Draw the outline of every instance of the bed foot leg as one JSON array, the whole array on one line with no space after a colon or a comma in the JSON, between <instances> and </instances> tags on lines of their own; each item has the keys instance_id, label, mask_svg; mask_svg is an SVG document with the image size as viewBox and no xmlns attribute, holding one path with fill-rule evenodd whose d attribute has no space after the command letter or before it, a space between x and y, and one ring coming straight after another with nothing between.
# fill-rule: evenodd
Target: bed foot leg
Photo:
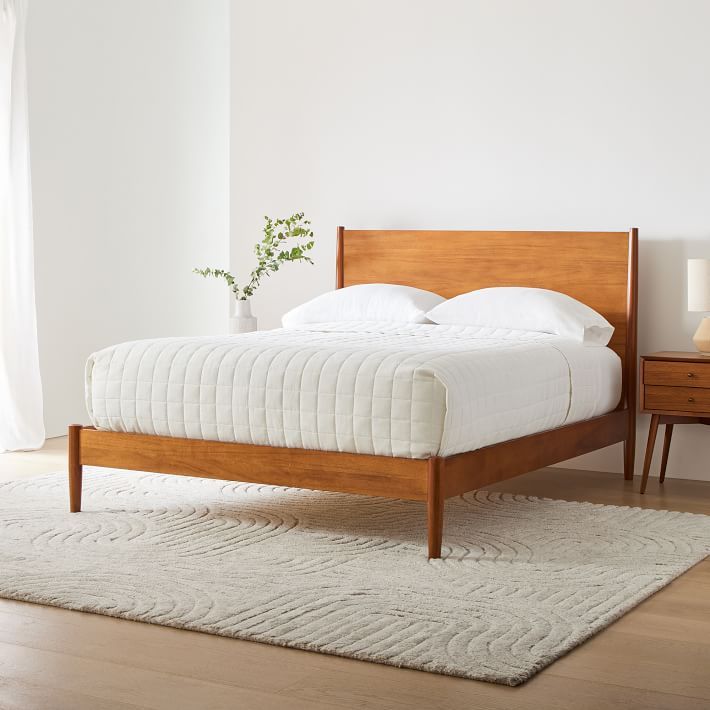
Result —
<instances>
[{"instance_id":1,"label":"bed foot leg","mask_svg":"<svg viewBox=\"0 0 710 710\"><path fill-rule=\"evenodd\" d=\"M628 386L630 389L627 395L627 433L624 442L624 479L628 481L632 481L634 477L635 467L636 443L636 400L635 396L636 378L635 368L629 376L630 378Z\"/></svg>"},{"instance_id":2,"label":"bed foot leg","mask_svg":"<svg viewBox=\"0 0 710 710\"><path fill-rule=\"evenodd\" d=\"M68 429L68 467L69 489L69 502L70 512L80 512L81 508L82 484L82 468L80 452L80 434L82 427L81 425L70 425Z\"/></svg>"},{"instance_id":3,"label":"bed foot leg","mask_svg":"<svg viewBox=\"0 0 710 710\"><path fill-rule=\"evenodd\" d=\"M428 485L427 502L428 524L428 559L437 559L441 557L442 538L443 532L444 498L441 488L441 475L443 471L444 459L436 456L428 459Z\"/></svg>"},{"instance_id":4,"label":"bed foot leg","mask_svg":"<svg viewBox=\"0 0 710 710\"><path fill-rule=\"evenodd\" d=\"M635 451L636 447L635 442L635 429L633 432L629 432L628 438L624 442L624 479L628 481L632 481L634 477L635 455Z\"/></svg>"}]
</instances>

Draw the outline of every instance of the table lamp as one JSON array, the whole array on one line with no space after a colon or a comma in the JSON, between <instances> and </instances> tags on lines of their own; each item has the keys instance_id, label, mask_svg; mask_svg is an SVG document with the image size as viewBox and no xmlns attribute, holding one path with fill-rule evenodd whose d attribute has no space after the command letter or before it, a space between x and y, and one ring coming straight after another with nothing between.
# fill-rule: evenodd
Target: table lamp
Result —
<instances>
[{"instance_id":1,"label":"table lamp","mask_svg":"<svg viewBox=\"0 0 710 710\"><path fill-rule=\"evenodd\" d=\"M710 259L688 259L688 311L693 312L710 312ZM710 357L710 317L704 316L693 338L693 342L702 355Z\"/></svg>"}]
</instances>

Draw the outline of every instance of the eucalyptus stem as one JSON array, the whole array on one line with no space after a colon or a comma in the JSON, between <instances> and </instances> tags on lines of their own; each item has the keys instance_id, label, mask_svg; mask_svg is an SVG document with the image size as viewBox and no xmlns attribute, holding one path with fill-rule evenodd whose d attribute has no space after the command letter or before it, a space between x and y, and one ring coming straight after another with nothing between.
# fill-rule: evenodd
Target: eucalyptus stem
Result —
<instances>
[{"instance_id":1,"label":"eucalyptus stem","mask_svg":"<svg viewBox=\"0 0 710 710\"><path fill-rule=\"evenodd\" d=\"M233 274L225 270L212 268L193 269L193 273L203 276L224 279L237 300L245 300L253 296L263 279L277 272L285 262L303 262L314 264L308 253L314 246L314 234L310 227L310 221L305 219L303 211L286 218L272 219L266 215L263 230L263 239L255 244L254 249L258 264L252 271L245 286L239 287Z\"/></svg>"}]
</instances>

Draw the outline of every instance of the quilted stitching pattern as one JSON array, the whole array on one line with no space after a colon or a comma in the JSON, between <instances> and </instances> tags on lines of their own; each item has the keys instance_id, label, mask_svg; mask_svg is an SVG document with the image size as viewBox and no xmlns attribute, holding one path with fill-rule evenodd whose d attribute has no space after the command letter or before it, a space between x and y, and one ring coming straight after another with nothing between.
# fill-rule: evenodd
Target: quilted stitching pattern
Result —
<instances>
[{"instance_id":1,"label":"quilted stitching pattern","mask_svg":"<svg viewBox=\"0 0 710 710\"><path fill-rule=\"evenodd\" d=\"M86 403L94 426L110 430L245 443L420 458L457 453L561 425L574 416L570 366L574 346L550 335L449 326L361 323L329 324L232 336L149 340L124 343L93 354L87 365ZM591 354L604 348L585 348L586 373L603 380L605 371ZM614 407L596 394L596 405L585 401L584 416L594 409Z\"/></svg>"}]
</instances>

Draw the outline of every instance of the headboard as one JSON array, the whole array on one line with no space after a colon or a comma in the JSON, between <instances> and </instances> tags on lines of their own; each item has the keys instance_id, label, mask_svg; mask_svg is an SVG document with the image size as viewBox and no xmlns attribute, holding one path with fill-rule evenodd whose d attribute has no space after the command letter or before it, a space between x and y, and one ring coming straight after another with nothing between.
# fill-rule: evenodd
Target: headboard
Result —
<instances>
[{"instance_id":1,"label":"headboard","mask_svg":"<svg viewBox=\"0 0 710 710\"><path fill-rule=\"evenodd\" d=\"M447 298L476 289L494 286L521 286L545 288L564 293L590 306L603 315L616 328L610 346L621 357L624 367L624 402L635 407L638 231L635 227L627 232L592 232L385 230L352 230L339 227L336 271L338 288L365 283L391 283L414 286L441 294Z\"/></svg>"}]
</instances>

